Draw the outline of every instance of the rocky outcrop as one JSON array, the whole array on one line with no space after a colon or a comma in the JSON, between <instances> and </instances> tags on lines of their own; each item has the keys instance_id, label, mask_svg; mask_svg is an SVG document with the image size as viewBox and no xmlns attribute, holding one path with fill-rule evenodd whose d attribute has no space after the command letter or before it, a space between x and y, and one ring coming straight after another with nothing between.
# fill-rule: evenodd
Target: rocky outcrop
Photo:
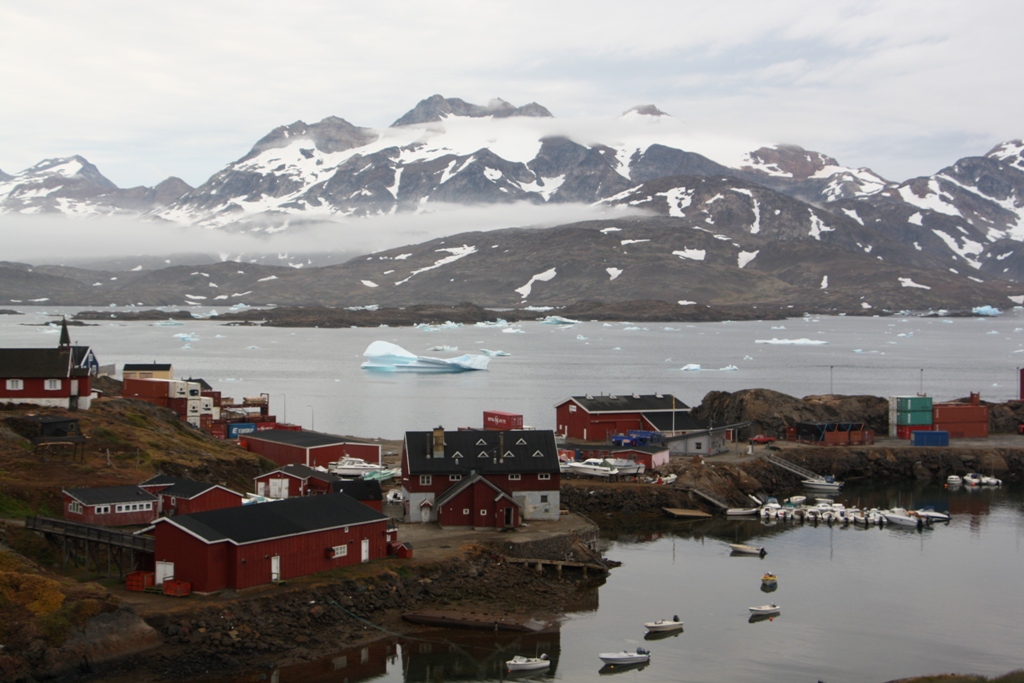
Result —
<instances>
[{"instance_id":1,"label":"rocky outcrop","mask_svg":"<svg viewBox=\"0 0 1024 683\"><path fill-rule=\"evenodd\" d=\"M888 433L888 400L882 397L831 395L808 396L802 399L767 389L753 389L733 393L716 391L708 393L694 412L697 417L704 420L710 419L719 424L732 424L749 421L754 423L753 431L774 435L784 435L786 427L793 426L800 422L862 422L877 433L883 435Z\"/></svg>"}]
</instances>

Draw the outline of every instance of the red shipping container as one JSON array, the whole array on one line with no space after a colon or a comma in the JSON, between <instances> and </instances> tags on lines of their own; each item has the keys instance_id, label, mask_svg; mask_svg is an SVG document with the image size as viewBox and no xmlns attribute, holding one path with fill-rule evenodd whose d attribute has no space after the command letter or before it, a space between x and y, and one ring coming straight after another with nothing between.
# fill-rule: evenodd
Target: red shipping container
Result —
<instances>
[{"instance_id":1,"label":"red shipping container","mask_svg":"<svg viewBox=\"0 0 1024 683\"><path fill-rule=\"evenodd\" d=\"M989 418L988 407L984 406L965 404L935 404L933 407L933 423L974 423L987 422Z\"/></svg>"},{"instance_id":2,"label":"red shipping container","mask_svg":"<svg viewBox=\"0 0 1024 683\"><path fill-rule=\"evenodd\" d=\"M826 431L824 434L824 443L831 445L845 445L849 444L849 432L836 430L834 431Z\"/></svg>"},{"instance_id":3,"label":"red shipping container","mask_svg":"<svg viewBox=\"0 0 1024 683\"><path fill-rule=\"evenodd\" d=\"M214 407L220 407L221 405L222 392L218 391L202 391L201 394L202 397L212 398Z\"/></svg>"},{"instance_id":4,"label":"red shipping container","mask_svg":"<svg viewBox=\"0 0 1024 683\"><path fill-rule=\"evenodd\" d=\"M162 397L166 398L168 394L168 382L164 380L140 379L130 379L123 380L122 395L126 397Z\"/></svg>"},{"instance_id":5,"label":"red shipping container","mask_svg":"<svg viewBox=\"0 0 1024 683\"><path fill-rule=\"evenodd\" d=\"M256 425L257 431L262 431L273 430L278 428L278 424L275 422L263 421L261 422L257 422Z\"/></svg>"},{"instance_id":6,"label":"red shipping container","mask_svg":"<svg viewBox=\"0 0 1024 683\"><path fill-rule=\"evenodd\" d=\"M485 430L518 430L523 428L523 415L499 411L484 411L483 416L483 424Z\"/></svg>"},{"instance_id":7,"label":"red shipping container","mask_svg":"<svg viewBox=\"0 0 1024 683\"><path fill-rule=\"evenodd\" d=\"M227 435L227 425L223 423L215 423L211 425L209 430L212 436L221 439L226 439Z\"/></svg>"},{"instance_id":8,"label":"red shipping container","mask_svg":"<svg viewBox=\"0 0 1024 683\"><path fill-rule=\"evenodd\" d=\"M911 438L912 432L919 431L928 431L933 429L932 425L899 425L897 428L897 438L908 440Z\"/></svg>"},{"instance_id":9,"label":"red shipping container","mask_svg":"<svg viewBox=\"0 0 1024 683\"><path fill-rule=\"evenodd\" d=\"M987 438L989 435L989 426L987 421L985 422L964 422L936 423L934 429L938 431L948 431L951 439L962 438Z\"/></svg>"},{"instance_id":10,"label":"red shipping container","mask_svg":"<svg viewBox=\"0 0 1024 683\"><path fill-rule=\"evenodd\" d=\"M274 429L292 431L302 431L302 426L293 424L285 423L275 423Z\"/></svg>"},{"instance_id":11,"label":"red shipping container","mask_svg":"<svg viewBox=\"0 0 1024 683\"><path fill-rule=\"evenodd\" d=\"M191 585L189 581L175 580L165 580L163 583L163 593L170 596L183 597L190 595L191 591Z\"/></svg>"},{"instance_id":12,"label":"red shipping container","mask_svg":"<svg viewBox=\"0 0 1024 683\"><path fill-rule=\"evenodd\" d=\"M168 401L168 406L180 416L186 416L188 413L189 398L169 398Z\"/></svg>"},{"instance_id":13,"label":"red shipping container","mask_svg":"<svg viewBox=\"0 0 1024 683\"><path fill-rule=\"evenodd\" d=\"M127 575L126 580L126 590L136 592L142 592L147 588L155 585L155 572L136 571Z\"/></svg>"}]
</instances>

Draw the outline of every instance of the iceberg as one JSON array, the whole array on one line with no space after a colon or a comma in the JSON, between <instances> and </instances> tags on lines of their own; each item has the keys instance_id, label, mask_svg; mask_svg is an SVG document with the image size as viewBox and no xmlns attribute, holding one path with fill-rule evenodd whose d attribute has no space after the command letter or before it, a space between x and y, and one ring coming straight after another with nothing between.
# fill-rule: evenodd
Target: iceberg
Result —
<instances>
[{"instance_id":1,"label":"iceberg","mask_svg":"<svg viewBox=\"0 0 1024 683\"><path fill-rule=\"evenodd\" d=\"M553 315L549 315L539 322L542 324L561 325L571 325L579 323L581 321L566 318L561 316Z\"/></svg>"},{"instance_id":2,"label":"iceberg","mask_svg":"<svg viewBox=\"0 0 1024 683\"><path fill-rule=\"evenodd\" d=\"M433 346L426 350L430 351L451 352L458 351L458 347L449 345L439 345L437 346Z\"/></svg>"},{"instance_id":3,"label":"iceberg","mask_svg":"<svg viewBox=\"0 0 1024 683\"><path fill-rule=\"evenodd\" d=\"M828 343L827 341L819 340L814 340L806 338L794 339L785 339L773 338L769 340L755 340L756 344L790 345L824 345Z\"/></svg>"},{"instance_id":4,"label":"iceberg","mask_svg":"<svg viewBox=\"0 0 1024 683\"><path fill-rule=\"evenodd\" d=\"M699 364L694 364L687 364L680 369L683 371L701 371L705 372L712 371L738 371L738 367L732 364L721 368L715 369L713 368L705 369Z\"/></svg>"},{"instance_id":5,"label":"iceberg","mask_svg":"<svg viewBox=\"0 0 1024 683\"><path fill-rule=\"evenodd\" d=\"M449 359L418 356L393 343L382 341L373 341L362 354L369 359L360 365L363 369L379 372L442 373L456 373L474 370L486 370L490 358L484 355L468 354Z\"/></svg>"},{"instance_id":6,"label":"iceberg","mask_svg":"<svg viewBox=\"0 0 1024 683\"><path fill-rule=\"evenodd\" d=\"M511 355L510 353L500 350L493 350L482 348L479 350L484 354L489 357L506 357Z\"/></svg>"},{"instance_id":7,"label":"iceberg","mask_svg":"<svg viewBox=\"0 0 1024 683\"><path fill-rule=\"evenodd\" d=\"M972 308L972 312L974 315L985 316L997 316L1001 315L1001 311L998 309L989 305L984 305L986 306L981 306Z\"/></svg>"}]
</instances>

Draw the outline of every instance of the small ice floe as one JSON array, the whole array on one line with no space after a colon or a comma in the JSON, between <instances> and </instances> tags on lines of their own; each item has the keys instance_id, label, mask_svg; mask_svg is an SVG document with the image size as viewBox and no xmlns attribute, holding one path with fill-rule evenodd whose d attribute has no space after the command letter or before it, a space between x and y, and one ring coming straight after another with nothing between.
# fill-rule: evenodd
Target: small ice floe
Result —
<instances>
[{"instance_id":1,"label":"small ice floe","mask_svg":"<svg viewBox=\"0 0 1024 683\"><path fill-rule=\"evenodd\" d=\"M785 339L773 338L769 340L755 340L755 344L788 345L824 345L829 342L822 340L814 340L806 338L792 339Z\"/></svg>"},{"instance_id":2,"label":"small ice floe","mask_svg":"<svg viewBox=\"0 0 1024 683\"><path fill-rule=\"evenodd\" d=\"M613 347L612 351L621 351L621 347Z\"/></svg>"},{"instance_id":3,"label":"small ice floe","mask_svg":"<svg viewBox=\"0 0 1024 683\"><path fill-rule=\"evenodd\" d=\"M602 327L613 327L613 324L607 322L602 324Z\"/></svg>"},{"instance_id":4,"label":"small ice floe","mask_svg":"<svg viewBox=\"0 0 1024 683\"><path fill-rule=\"evenodd\" d=\"M881 353L877 350L875 350L853 349L852 352L858 354L878 354Z\"/></svg>"},{"instance_id":5,"label":"small ice floe","mask_svg":"<svg viewBox=\"0 0 1024 683\"><path fill-rule=\"evenodd\" d=\"M217 334L214 336L219 339L226 338L225 335Z\"/></svg>"},{"instance_id":6,"label":"small ice floe","mask_svg":"<svg viewBox=\"0 0 1024 683\"><path fill-rule=\"evenodd\" d=\"M475 326L479 327L492 328L504 328L508 327L509 323L505 320L500 318L495 321L484 321L476 322Z\"/></svg>"},{"instance_id":7,"label":"small ice floe","mask_svg":"<svg viewBox=\"0 0 1024 683\"><path fill-rule=\"evenodd\" d=\"M1001 311L998 309L989 305L984 305L986 306L981 306L972 308L972 312L974 315L985 316L997 316L1001 315Z\"/></svg>"},{"instance_id":8,"label":"small ice floe","mask_svg":"<svg viewBox=\"0 0 1024 683\"><path fill-rule=\"evenodd\" d=\"M993 330L986 333L988 335L998 335L999 333L998 331L994 330Z\"/></svg>"},{"instance_id":9,"label":"small ice floe","mask_svg":"<svg viewBox=\"0 0 1024 683\"><path fill-rule=\"evenodd\" d=\"M680 369L683 371L701 371L702 369L699 364L687 364Z\"/></svg>"},{"instance_id":10,"label":"small ice floe","mask_svg":"<svg viewBox=\"0 0 1024 683\"><path fill-rule=\"evenodd\" d=\"M553 315L549 315L539 322L543 324L556 325L571 325L579 323L581 321L566 318L561 316Z\"/></svg>"},{"instance_id":11,"label":"small ice floe","mask_svg":"<svg viewBox=\"0 0 1024 683\"><path fill-rule=\"evenodd\" d=\"M442 345L438 345L429 348L428 351L453 352L458 351L458 346Z\"/></svg>"},{"instance_id":12,"label":"small ice floe","mask_svg":"<svg viewBox=\"0 0 1024 683\"><path fill-rule=\"evenodd\" d=\"M683 371L698 371L705 372L728 371L738 371L738 367L731 364L718 369L712 368L705 369L699 364L687 364L680 369Z\"/></svg>"},{"instance_id":13,"label":"small ice floe","mask_svg":"<svg viewBox=\"0 0 1024 683\"><path fill-rule=\"evenodd\" d=\"M183 322L176 320L171 319L164 321L159 321L153 324L157 326L183 326L184 324Z\"/></svg>"},{"instance_id":14,"label":"small ice floe","mask_svg":"<svg viewBox=\"0 0 1024 683\"><path fill-rule=\"evenodd\" d=\"M784 325L780 325L778 326L772 326L771 329L774 330L784 330L786 329Z\"/></svg>"},{"instance_id":15,"label":"small ice floe","mask_svg":"<svg viewBox=\"0 0 1024 683\"><path fill-rule=\"evenodd\" d=\"M191 349L191 345L187 343L180 347L184 350L186 350Z\"/></svg>"},{"instance_id":16,"label":"small ice floe","mask_svg":"<svg viewBox=\"0 0 1024 683\"><path fill-rule=\"evenodd\" d=\"M255 345L252 345L245 348L248 350L259 350L260 347L259 347Z\"/></svg>"},{"instance_id":17,"label":"small ice floe","mask_svg":"<svg viewBox=\"0 0 1024 683\"><path fill-rule=\"evenodd\" d=\"M482 348L479 350L484 354L490 357L506 357L511 355L511 354L502 350L493 350Z\"/></svg>"},{"instance_id":18,"label":"small ice floe","mask_svg":"<svg viewBox=\"0 0 1024 683\"><path fill-rule=\"evenodd\" d=\"M524 329L517 327L506 327L508 328L502 329L502 333L509 333L520 334L524 333Z\"/></svg>"},{"instance_id":19,"label":"small ice floe","mask_svg":"<svg viewBox=\"0 0 1024 683\"><path fill-rule=\"evenodd\" d=\"M192 333L179 333L172 336L175 338L181 339L183 341L198 341L198 336Z\"/></svg>"},{"instance_id":20,"label":"small ice floe","mask_svg":"<svg viewBox=\"0 0 1024 683\"><path fill-rule=\"evenodd\" d=\"M750 361L754 360L754 358L748 355L745 355L743 359L745 361Z\"/></svg>"},{"instance_id":21,"label":"small ice floe","mask_svg":"<svg viewBox=\"0 0 1024 683\"><path fill-rule=\"evenodd\" d=\"M669 327L662 327L663 331L679 331L679 328Z\"/></svg>"},{"instance_id":22,"label":"small ice floe","mask_svg":"<svg viewBox=\"0 0 1024 683\"><path fill-rule=\"evenodd\" d=\"M578 334L576 338L578 339L576 340L584 341L588 340L588 338L580 334Z\"/></svg>"},{"instance_id":23,"label":"small ice floe","mask_svg":"<svg viewBox=\"0 0 1024 683\"><path fill-rule=\"evenodd\" d=\"M457 373L476 370L486 370L490 359L486 355L468 354L449 359L418 356L393 343L382 341L375 341L369 345L363 354L368 360L361 365L363 369L379 372L397 372L438 374L445 373Z\"/></svg>"},{"instance_id":24,"label":"small ice floe","mask_svg":"<svg viewBox=\"0 0 1024 683\"><path fill-rule=\"evenodd\" d=\"M623 331L639 331L646 328L642 328L638 326L627 326L621 329L623 329Z\"/></svg>"},{"instance_id":25,"label":"small ice floe","mask_svg":"<svg viewBox=\"0 0 1024 683\"><path fill-rule=\"evenodd\" d=\"M897 334L897 337L913 337L915 333L911 332L908 332L910 333L901 333Z\"/></svg>"}]
</instances>

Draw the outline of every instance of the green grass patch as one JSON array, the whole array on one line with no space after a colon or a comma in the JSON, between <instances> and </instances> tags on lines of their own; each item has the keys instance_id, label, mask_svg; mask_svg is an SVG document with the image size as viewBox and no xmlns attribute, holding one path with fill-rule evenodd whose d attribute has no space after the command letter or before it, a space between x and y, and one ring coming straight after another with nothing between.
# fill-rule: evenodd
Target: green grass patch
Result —
<instances>
[{"instance_id":1,"label":"green grass patch","mask_svg":"<svg viewBox=\"0 0 1024 683\"><path fill-rule=\"evenodd\" d=\"M36 514L28 502L11 496L7 494L0 492L0 517L14 519L22 519Z\"/></svg>"}]
</instances>

